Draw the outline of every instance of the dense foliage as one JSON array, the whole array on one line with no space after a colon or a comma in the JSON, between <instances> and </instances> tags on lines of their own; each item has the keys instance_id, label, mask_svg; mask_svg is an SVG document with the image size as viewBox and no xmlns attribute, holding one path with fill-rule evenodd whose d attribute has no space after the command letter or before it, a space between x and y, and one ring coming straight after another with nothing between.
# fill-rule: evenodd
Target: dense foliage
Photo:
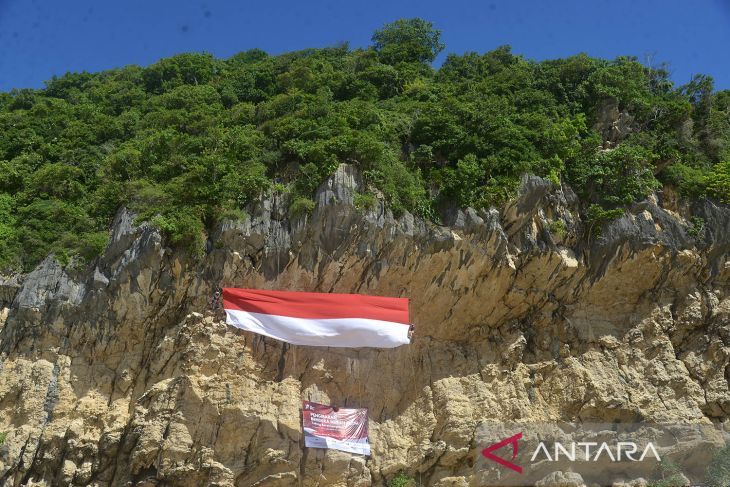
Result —
<instances>
[{"instance_id":1,"label":"dense foliage","mask_svg":"<svg viewBox=\"0 0 730 487\"><path fill-rule=\"evenodd\" d=\"M372 191L380 190L395 213L407 210L435 219L435 208L446 200L479 207L498 205L513 194L521 174L530 173L571 184L594 215L603 216L645 196L663 183L676 187L684 196L709 196L730 203L730 91L714 92L711 78L698 76L685 86L674 87L665 70L643 66L635 58L595 59L584 55L544 62L527 61L504 46L485 54L449 55L439 70L429 65L443 48L438 31L427 21L400 20L375 33L370 49L351 49L346 45L270 56L259 50L248 50L223 61L207 54L180 54L145 68L134 66L98 73L72 73L48 81L45 89L0 93L0 269L28 268L52 252L60 259L93 257L104 247L108 226L119 206L127 205L162 229L173 244L200 251L206 232L221 219L241 216L244 206L263 192L289 187L294 213L311 211L313 191L342 161L359 165ZM607 105L631 115L631 131L616 147L593 127ZM362 207L375 201L370 193L357 200Z\"/></svg>"}]
</instances>

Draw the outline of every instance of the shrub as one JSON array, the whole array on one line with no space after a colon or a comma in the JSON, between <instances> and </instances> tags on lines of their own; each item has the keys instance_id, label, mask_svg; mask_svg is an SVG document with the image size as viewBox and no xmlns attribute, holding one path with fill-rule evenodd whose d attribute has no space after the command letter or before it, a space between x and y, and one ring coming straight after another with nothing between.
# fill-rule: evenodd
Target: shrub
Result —
<instances>
[{"instance_id":1,"label":"shrub","mask_svg":"<svg viewBox=\"0 0 730 487\"><path fill-rule=\"evenodd\" d=\"M699 217L690 217L690 226L687 231L688 235L693 238L698 238L704 233L705 227L705 222L703 218Z\"/></svg>"},{"instance_id":2,"label":"shrub","mask_svg":"<svg viewBox=\"0 0 730 487\"><path fill-rule=\"evenodd\" d=\"M465 157L457 162L455 167L447 167L436 173L442 193L446 197L455 199L461 207L472 206L482 206L484 203L484 183L486 172L483 166L474 154L467 154Z\"/></svg>"},{"instance_id":3,"label":"shrub","mask_svg":"<svg viewBox=\"0 0 730 487\"><path fill-rule=\"evenodd\" d=\"M221 221L244 221L248 219L249 215L243 210L236 208L230 209L225 210L220 214L219 219Z\"/></svg>"},{"instance_id":4,"label":"shrub","mask_svg":"<svg viewBox=\"0 0 730 487\"><path fill-rule=\"evenodd\" d=\"M79 248L79 254L84 262L88 262L101 255L104 250L105 249L109 239L109 231L100 231L98 232L87 232L81 235L79 240L76 244Z\"/></svg>"},{"instance_id":5,"label":"shrub","mask_svg":"<svg viewBox=\"0 0 730 487\"><path fill-rule=\"evenodd\" d=\"M36 198L40 197L45 198L51 197L58 198L65 200L77 200L82 197L86 190L81 181L84 177L83 173L79 168L64 164L47 164L40 168L29 177L26 184L29 199L31 193Z\"/></svg>"},{"instance_id":6,"label":"shrub","mask_svg":"<svg viewBox=\"0 0 730 487\"><path fill-rule=\"evenodd\" d=\"M388 483L388 487L414 487L416 484L414 479L410 476L403 472L400 472L393 477Z\"/></svg>"},{"instance_id":7,"label":"shrub","mask_svg":"<svg viewBox=\"0 0 730 487\"><path fill-rule=\"evenodd\" d=\"M561 238L565 235L566 231L566 225L564 221L560 219L556 220L548 222L548 228L549 232L559 238Z\"/></svg>"},{"instance_id":8,"label":"shrub","mask_svg":"<svg viewBox=\"0 0 730 487\"><path fill-rule=\"evenodd\" d=\"M271 187L271 189L272 193L277 194L285 194L289 192L290 191L288 187L281 183L274 183Z\"/></svg>"},{"instance_id":9,"label":"shrub","mask_svg":"<svg viewBox=\"0 0 730 487\"><path fill-rule=\"evenodd\" d=\"M659 480L648 482L648 487L684 487L686 484L686 479L683 475L679 466L669 460L662 459L658 467L658 473L661 478Z\"/></svg>"},{"instance_id":10,"label":"shrub","mask_svg":"<svg viewBox=\"0 0 730 487\"><path fill-rule=\"evenodd\" d=\"M304 197L298 197L293 200L290 206L289 211L290 216L295 217L311 214L317 204L311 199Z\"/></svg>"},{"instance_id":11,"label":"shrub","mask_svg":"<svg viewBox=\"0 0 730 487\"><path fill-rule=\"evenodd\" d=\"M191 210L185 209L177 209L153 216L151 219L151 223L162 231L172 245L176 245L186 249L195 255L199 255L203 253L204 231L204 227L199 214L199 209L192 208Z\"/></svg>"},{"instance_id":12,"label":"shrub","mask_svg":"<svg viewBox=\"0 0 730 487\"><path fill-rule=\"evenodd\" d=\"M722 163L716 164L708 175L706 181L708 193L724 203L730 204L730 161Z\"/></svg>"},{"instance_id":13,"label":"shrub","mask_svg":"<svg viewBox=\"0 0 730 487\"><path fill-rule=\"evenodd\" d=\"M362 211L371 211L377 207L377 198L371 193L356 193L354 197L354 206L358 209Z\"/></svg>"},{"instance_id":14,"label":"shrub","mask_svg":"<svg viewBox=\"0 0 730 487\"><path fill-rule=\"evenodd\" d=\"M579 192L585 198L602 204L615 205L629 204L642 199L659 187L658 181L654 178L653 165L657 156L646 144L644 140L637 138L632 140L628 140L611 150L586 150L572 165L568 165L569 181Z\"/></svg>"},{"instance_id":15,"label":"shrub","mask_svg":"<svg viewBox=\"0 0 730 487\"><path fill-rule=\"evenodd\" d=\"M13 197L7 193L0 193L0 274L7 270L11 270L21 264L18 262L20 242L18 240L17 224L13 214Z\"/></svg>"},{"instance_id":16,"label":"shrub","mask_svg":"<svg viewBox=\"0 0 730 487\"><path fill-rule=\"evenodd\" d=\"M591 204L588 209L587 214L588 231L590 235L599 235L600 233L601 226L605 223L620 217L625 213L623 209L619 208L613 209L606 209L601 206L596 204Z\"/></svg>"},{"instance_id":17,"label":"shrub","mask_svg":"<svg viewBox=\"0 0 730 487\"><path fill-rule=\"evenodd\" d=\"M692 167L683 163L675 163L666 168L660 175L664 181L672 185L677 188L681 195L688 197L696 197L704 195L707 191L707 181L708 169Z\"/></svg>"},{"instance_id":18,"label":"shrub","mask_svg":"<svg viewBox=\"0 0 730 487\"><path fill-rule=\"evenodd\" d=\"M730 444L718 450L713 456L708 468L706 478L707 484L711 487L727 487L730 483Z\"/></svg>"}]
</instances>

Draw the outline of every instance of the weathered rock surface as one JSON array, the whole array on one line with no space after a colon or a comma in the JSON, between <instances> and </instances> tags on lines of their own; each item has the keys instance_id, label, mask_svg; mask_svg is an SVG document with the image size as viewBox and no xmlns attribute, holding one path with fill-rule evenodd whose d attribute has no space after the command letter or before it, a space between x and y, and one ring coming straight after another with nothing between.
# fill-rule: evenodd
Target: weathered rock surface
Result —
<instances>
[{"instance_id":1,"label":"weathered rock surface","mask_svg":"<svg viewBox=\"0 0 730 487\"><path fill-rule=\"evenodd\" d=\"M225 223L210 239L205 257L197 260L168 248L155 228L134 224L134 216L124 210L117 216L108 248L89 273L67 270L49 258L30 274L0 279L0 429L9 434L0 449L0 485L378 486L404 471L422 485L474 485L474 458L484 446L474 443L474 430L481 421L648 421L728 423L730 412L730 261L730 211L705 201L690 210L705 221L704 235L690 238L686 221L650 200L635 206L628 215L602 228L601 237L587 238L572 193L537 178L525 178L520 197L501 211L450 211L444 227L429 225L407 213L396 219L383 205L364 214L351 205L361 180L353 168L344 164L319 192L313 214L290 220L283 196L264 198L246 221ZM217 286L225 286L409 296L416 329L413 345L390 350L294 347L227 327L208 305ZM302 399L370 409L372 458L303 447L299 410ZM578 479L562 478L562 485L579 485Z\"/></svg>"}]
</instances>

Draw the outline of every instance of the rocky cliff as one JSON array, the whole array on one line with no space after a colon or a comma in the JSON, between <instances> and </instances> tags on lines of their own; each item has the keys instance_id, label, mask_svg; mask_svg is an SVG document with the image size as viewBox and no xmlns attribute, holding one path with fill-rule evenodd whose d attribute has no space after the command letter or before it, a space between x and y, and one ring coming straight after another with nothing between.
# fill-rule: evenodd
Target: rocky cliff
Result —
<instances>
[{"instance_id":1,"label":"rocky cliff","mask_svg":"<svg viewBox=\"0 0 730 487\"><path fill-rule=\"evenodd\" d=\"M362 183L353 167L342 165L320 190L313 214L289 219L285 195L270 196L251 209L248 220L225 223L209 239L204 257L193 257L167 247L159 232L122 210L113 225L110 244L90 271L63 267L50 257L29 274L0 279L0 431L8 434L0 450L0 485L191 486L353 486L382 485L402 471L423 485L464 486L474 483L473 464L482 447L474 439L476 426L484 420L713 422L726 424L730 415L730 211L707 201L672 210L657 197L636 205L625 216L596 231L582 223L573 192L537 178L524 178L519 197L500 211L447 211L443 226L430 225L407 213L396 219L382 204L369 211L356 210L352 198ZM217 286L358 293L409 297L416 330L413 345L390 350L295 347L227 327L208 303ZM302 447L300 400L369 408L372 457Z\"/></svg>"}]
</instances>

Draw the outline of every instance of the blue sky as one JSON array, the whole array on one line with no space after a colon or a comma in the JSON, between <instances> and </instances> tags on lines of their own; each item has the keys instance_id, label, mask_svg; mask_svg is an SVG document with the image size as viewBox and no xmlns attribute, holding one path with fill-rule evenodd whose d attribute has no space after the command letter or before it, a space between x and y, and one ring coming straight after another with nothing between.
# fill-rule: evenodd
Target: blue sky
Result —
<instances>
[{"instance_id":1,"label":"blue sky","mask_svg":"<svg viewBox=\"0 0 730 487\"><path fill-rule=\"evenodd\" d=\"M424 17L442 30L447 52L485 52L503 44L512 44L514 52L533 59L555 58L583 52L596 56L612 58L618 55L635 55L654 64L667 61L675 83L684 83L695 73L711 74L720 90L730 88L730 0L404 0L372 0L356 2L341 0L176 1L166 0L93 1L79 0L0 0L0 90L6 91L14 87L42 87L45 79L71 71L96 71L129 64L148 65L162 57L186 51L208 51L222 58L256 46L272 53L331 45L347 40L353 46L366 46L374 29L400 17Z\"/></svg>"}]
</instances>

